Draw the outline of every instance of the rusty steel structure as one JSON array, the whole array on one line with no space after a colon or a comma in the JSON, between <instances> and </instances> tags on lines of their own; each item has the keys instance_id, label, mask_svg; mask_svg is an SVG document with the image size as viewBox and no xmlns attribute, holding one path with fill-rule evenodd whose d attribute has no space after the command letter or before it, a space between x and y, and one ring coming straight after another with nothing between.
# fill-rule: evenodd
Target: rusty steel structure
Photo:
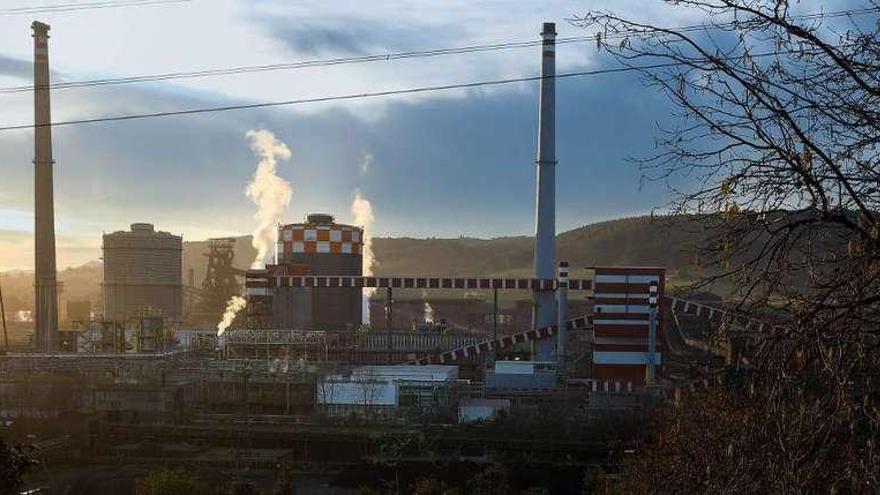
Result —
<instances>
[{"instance_id":1,"label":"rusty steel structure","mask_svg":"<svg viewBox=\"0 0 880 495\"><path fill-rule=\"evenodd\" d=\"M234 250L236 239L232 238L215 238L209 240L208 252L203 255L207 257L207 269L205 277L202 283L201 300L197 307L195 318L206 322L215 323L223 312L229 299L241 293L241 286L236 277L245 274L243 270L238 269L233 266L235 255Z\"/></svg>"}]
</instances>

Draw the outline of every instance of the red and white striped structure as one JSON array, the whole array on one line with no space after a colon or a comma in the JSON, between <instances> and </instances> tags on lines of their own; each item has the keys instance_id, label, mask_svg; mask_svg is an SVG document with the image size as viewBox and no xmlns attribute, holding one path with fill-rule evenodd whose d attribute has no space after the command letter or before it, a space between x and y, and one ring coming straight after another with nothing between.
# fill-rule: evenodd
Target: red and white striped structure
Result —
<instances>
[{"instance_id":1,"label":"red and white striped structure","mask_svg":"<svg viewBox=\"0 0 880 495\"><path fill-rule=\"evenodd\" d=\"M554 336L558 333L557 325L533 329L502 337L496 341L491 339L450 350L442 353L417 360L413 364L449 364L460 360L473 359L482 354L501 349L507 349L516 344L532 342ZM567 329L572 330L591 328L590 317L586 316L581 316L567 320Z\"/></svg>"},{"instance_id":2,"label":"red and white striped structure","mask_svg":"<svg viewBox=\"0 0 880 495\"><path fill-rule=\"evenodd\" d=\"M592 315L568 319L567 329L593 329L593 379L629 381L644 383L648 361L648 332L650 325L649 299L652 284L657 286L657 301L664 301L665 272L664 268L623 267L596 267L593 279L567 279L567 291L593 291L594 307ZM303 275L294 268L273 267L248 282L248 296L270 295L275 288L347 288L448 289L475 290L508 289L553 291L565 284L566 279L453 277L436 277L402 276L384 277L362 276L323 276ZM490 339L419 359L419 363L448 363L476 357L481 354L509 347L515 344L545 339L558 334L558 324L525 331L494 340ZM666 306L662 303L658 309L658 350L653 361L662 367L663 336Z\"/></svg>"},{"instance_id":3,"label":"red and white striped structure","mask_svg":"<svg viewBox=\"0 0 880 495\"><path fill-rule=\"evenodd\" d=\"M750 333L763 333L783 330L783 326L774 324L733 311L697 302L674 297L667 298L672 311L705 317L711 321L719 320L728 324L729 331L736 331Z\"/></svg>"},{"instance_id":4,"label":"red and white striped structure","mask_svg":"<svg viewBox=\"0 0 880 495\"><path fill-rule=\"evenodd\" d=\"M438 289L509 289L532 290L555 290L558 284L556 279L514 278L445 277L396 276L392 277L350 276L307 276L279 275L269 277L267 285L271 288L280 287L309 288L313 287L322 288L332 287L361 288ZM568 290L592 290L592 281L588 279L573 279L568 281Z\"/></svg>"},{"instance_id":5,"label":"red and white striped structure","mask_svg":"<svg viewBox=\"0 0 880 495\"><path fill-rule=\"evenodd\" d=\"M593 352L593 377L599 379L626 380L644 380L647 371L648 357L648 343L650 323L650 300L652 283L657 285L657 300L663 300L666 271L662 268L627 267L614 268L599 267L595 269L594 283L594 307L592 316L594 333ZM662 304L658 312L657 333L658 349L662 349L662 335L665 310ZM662 366L662 351L655 352L655 363Z\"/></svg>"},{"instance_id":6,"label":"red and white striped structure","mask_svg":"<svg viewBox=\"0 0 880 495\"><path fill-rule=\"evenodd\" d=\"M279 228L278 254L279 260L286 259L290 254L299 253L326 253L349 254L361 254L363 247L363 229L354 226L338 224L321 224L305 223L284 225Z\"/></svg>"}]
</instances>

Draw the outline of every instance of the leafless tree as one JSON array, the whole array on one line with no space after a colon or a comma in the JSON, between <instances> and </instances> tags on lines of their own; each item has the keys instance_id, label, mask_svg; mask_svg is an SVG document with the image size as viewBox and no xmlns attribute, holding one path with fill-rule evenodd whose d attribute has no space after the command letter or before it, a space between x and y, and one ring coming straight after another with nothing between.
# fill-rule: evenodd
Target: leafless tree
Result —
<instances>
[{"instance_id":1,"label":"leafless tree","mask_svg":"<svg viewBox=\"0 0 880 495\"><path fill-rule=\"evenodd\" d=\"M728 281L742 310L781 312L781 326L758 337L754 372L736 389L669 413L658 426L656 441L644 462L668 459L666 464L639 465L633 489L664 491L676 489L735 493L865 491L880 491L880 415L877 386L880 375L880 121L880 5L873 0L844 11L803 12L814 3L793 4L785 0L664 0L673 8L690 8L704 15L704 25L672 29L626 19L611 13L590 13L573 21L596 34L598 48L642 76L646 84L667 94L678 110L673 126L660 129L656 154L638 160L648 179L665 181L677 194L671 209L675 219L697 225L707 233L700 257L712 263L705 282Z\"/></svg>"}]
</instances>

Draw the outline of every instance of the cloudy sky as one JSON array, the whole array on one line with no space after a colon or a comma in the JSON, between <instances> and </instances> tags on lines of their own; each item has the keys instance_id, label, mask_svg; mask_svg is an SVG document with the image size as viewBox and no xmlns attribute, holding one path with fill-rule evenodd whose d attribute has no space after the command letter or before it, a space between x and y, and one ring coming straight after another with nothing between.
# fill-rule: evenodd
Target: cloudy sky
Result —
<instances>
[{"instance_id":1,"label":"cloudy sky","mask_svg":"<svg viewBox=\"0 0 880 495\"><path fill-rule=\"evenodd\" d=\"M350 221L350 204L357 191L372 202L376 217L375 234L399 236L493 236L526 234L533 230L537 82L496 87L134 121L89 124L57 128L54 133L56 210L60 268L98 258L101 233L145 221L193 240L252 231L254 208L243 192L257 162L244 135L250 129L269 129L292 149L292 160L279 164L279 173L293 184L293 199L285 217L295 222L311 211L332 212L342 221ZM537 40L542 21L556 21L560 37L586 34L565 20L590 10L609 9L632 18L678 26L701 21L694 13L653 0L436 0L430 1L196 0L175 4L43 14L38 17L51 25L50 56L55 82L85 80L487 44ZM53 121L148 112L308 98L537 75L539 59L537 47L500 51L178 80L152 83L55 90L53 94ZM639 171L625 159L651 152L657 126L672 110L662 95L644 88L633 75L562 79L558 83L558 228L563 230L599 220L644 213L665 203L668 194L662 184L641 184ZM0 270L32 267L32 130L0 131ZM3 15L3 9L64 3L57 1L5 0L0 7L0 89L31 83L32 60L31 15ZM558 52L560 72L608 66L591 42L561 45ZM0 126L33 123L31 94L0 92Z\"/></svg>"}]
</instances>

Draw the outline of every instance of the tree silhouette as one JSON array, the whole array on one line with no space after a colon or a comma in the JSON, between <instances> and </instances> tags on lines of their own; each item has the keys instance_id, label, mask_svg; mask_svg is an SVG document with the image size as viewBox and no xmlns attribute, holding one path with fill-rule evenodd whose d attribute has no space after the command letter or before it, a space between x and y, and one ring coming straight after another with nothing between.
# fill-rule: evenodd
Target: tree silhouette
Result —
<instances>
[{"instance_id":1,"label":"tree silhouette","mask_svg":"<svg viewBox=\"0 0 880 495\"><path fill-rule=\"evenodd\" d=\"M875 0L836 13L796 14L787 0L668 0L669 5L692 9L706 18L705 25L674 29L632 21L610 13L590 13L574 22L595 32L598 49L639 73L650 87L666 94L679 110L673 125L661 129L656 154L637 160L648 179L669 182L677 194L670 208L682 220L701 215L706 242L698 248L700 261L713 267L713 275L702 282L728 281L741 311L774 311L781 325L754 335L754 368L738 386L725 390L722 396L691 397L658 424L655 439L631 467L637 492L698 491L748 493L874 491L880 482L880 413L876 383L880 373L880 86L880 24Z\"/></svg>"}]
</instances>

